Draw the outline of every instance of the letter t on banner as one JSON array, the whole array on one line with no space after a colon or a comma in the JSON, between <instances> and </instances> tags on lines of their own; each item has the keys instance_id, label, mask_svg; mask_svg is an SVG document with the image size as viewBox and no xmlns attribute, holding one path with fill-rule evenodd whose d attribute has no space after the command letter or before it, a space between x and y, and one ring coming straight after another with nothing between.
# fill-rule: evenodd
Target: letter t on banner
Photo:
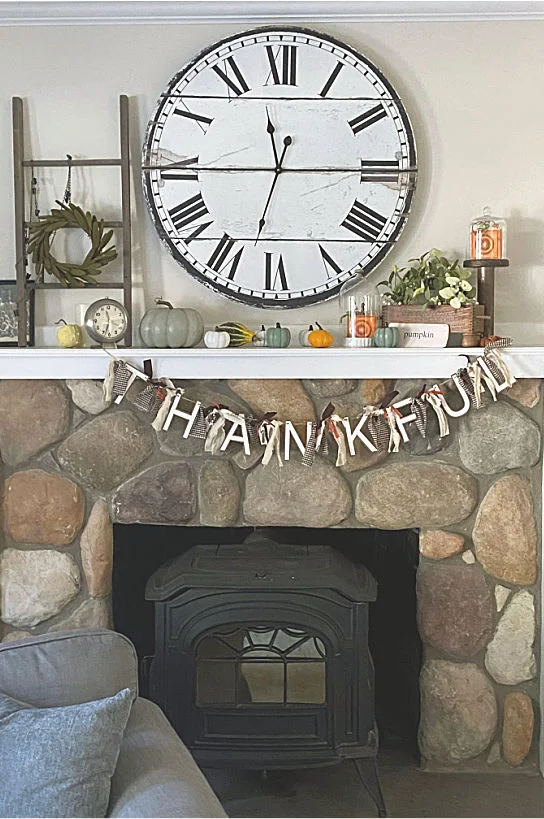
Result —
<instances>
[{"instance_id":1,"label":"letter t on banner","mask_svg":"<svg viewBox=\"0 0 544 819\"><path fill-rule=\"evenodd\" d=\"M181 394L177 394L173 401L167 418L163 427L163 430L168 430L175 415L188 421L187 425L183 434L183 438L187 438L197 418L201 402L197 401L194 406L193 410L191 414L182 411L177 408L182 396Z\"/></svg>"}]
</instances>

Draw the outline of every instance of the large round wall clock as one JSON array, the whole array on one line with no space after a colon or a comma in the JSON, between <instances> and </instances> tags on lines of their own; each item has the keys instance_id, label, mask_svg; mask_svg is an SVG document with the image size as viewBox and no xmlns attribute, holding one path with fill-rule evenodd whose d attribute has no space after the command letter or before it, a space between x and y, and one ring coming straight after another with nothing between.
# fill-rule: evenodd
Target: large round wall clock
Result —
<instances>
[{"instance_id":1,"label":"large round wall clock","mask_svg":"<svg viewBox=\"0 0 544 819\"><path fill-rule=\"evenodd\" d=\"M144 192L158 233L172 254L196 279L229 297L261 307L299 307L333 297L358 268L370 272L395 244L407 219L415 183L416 155L413 133L405 109L391 85L373 64L349 47L325 35L298 28L268 28L244 32L211 46L172 79L159 101L148 127L143 152Z\"/></svg>"}]
</instances>

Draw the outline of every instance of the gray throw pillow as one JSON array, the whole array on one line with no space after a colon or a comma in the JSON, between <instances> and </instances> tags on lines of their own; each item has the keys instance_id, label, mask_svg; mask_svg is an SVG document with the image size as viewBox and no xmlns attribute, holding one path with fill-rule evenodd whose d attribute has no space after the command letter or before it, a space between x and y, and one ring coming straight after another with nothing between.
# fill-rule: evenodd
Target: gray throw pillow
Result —
<instances>
[{"instance_id":1,"label":"gray throw pillow","mask_svg":"<svg viewBox=\"0 0 544 819\"><path fill-rule=\"evenodd\" d=\"M64 707L37 708L0 693L0 817L104 817L107 811L111 780L118 758L121 741L133 701L130 689L124 689L112 697Z\"/></svg>"}]
</instances>

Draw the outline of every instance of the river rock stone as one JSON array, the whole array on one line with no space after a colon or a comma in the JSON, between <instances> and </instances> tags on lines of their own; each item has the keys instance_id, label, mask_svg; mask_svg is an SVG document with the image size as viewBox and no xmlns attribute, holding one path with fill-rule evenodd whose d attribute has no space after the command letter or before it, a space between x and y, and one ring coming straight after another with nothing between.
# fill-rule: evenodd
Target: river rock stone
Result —
<instances>
[{"instance_id":1,"label":"river rock stone","mask_svg":"<svg viewBox=\"0 0 544 819\"><path fill-rule=\"evenodd\" d=\"M356 440L354 444L355 452L353 456L348 453L346 464L340 468L342 471L348 473L367 469L384 461L388 456L387 451L371 452L361 441Z\"/></svg>"},{"instance_id":2,"label":"river rock stone","mask_svg":"<svg viewBox=\"0 0 544 819\"><path fill-rule=\"evenodd\" d=\"M364 405L376 405L380 403L387 394L393 389L394 381L389 379L364 379L361 384L360 389L360 393L361 399Z\"/></svg>"},{"instance_id":3,"label":"river rock stone","mask_svg":"<svg viewBox=\"0 0 544 819\"><path fill-rule=\"evenodd\" d=\"M479 508L473 530L473 540L477 558L486 570L498 579L521 585L529 585L535 582L537 569L536 564L537 537L530 483L526 478L519 475L510 475L497 480L488 491Z\"/></svg>"},{"instance_id":4,"label":"river rock stone","mask_svg":"<svg viewBox=\"0 0 544 819\"><path fill-rule=\"evenodd\" d=\"M457 563L446 564L427 563L420 566L417 577L418 615L419 628L422 640L440 651L460 659L468 659L478 653L487 643L492 633L494 608L492 593L486 582L483 570L478 566L468 566Z\"/></svg>"},{"instance_id":5,"label":"river rock stone","mask_svg":"<svg viewBox=\"0 0 544 819\"><path fill-rule=\"evenodd\" d=\"M534 728L534 712L531 698L527 694L520 692L514 692L506 696L504 704L502 737L503 741L503 752L505 760L511 765L516 767L521 765L527 756L531 747Z\"/></svg>"},{"instance_id":6,"label":"river rock stone","mask_svg":"<svg viewBox=\"0 0 544 819\"><path fill-rule=\"evenodd\" d=\"M103 412L110 405L104 399L102 382L88 379L76 379L72 380L66 380L66 384L71 393L72 399L75 405L84 412L93 415L97 415Z\"/></svg>"},{"instance_id":7,"label":"river rock stone","mask_svg":"<svg viewBox=\"0 0 544 819\"><path fill-rule=\"evenodd\" d=\"M268 412L276 412L277 420L290 420L296 423L316 420L314 406L299 380L291 379L269 379L265 380L251 379L229 380L229 387L247 403L252 409L261 414Z\"/></svg>"},{"instance_id":8,"label":"river rock stone","mask_svg":"<svg viewBox=\"0 0 544 819\"><path fill-rule=\"evenodd\" d=\"M420 532L419 545L420 553L425 557L437 560L447 558L462 552L464 545L464 537L460 534L438 530L423 530Z\"/></svg>"},{"instance_id":9,"label":"river rock stone","mask_svg":"<svg viewBox=\"0 0 544 819\"><path fill-rule=\"evenodd\" d=\"M65 631L74 629L95 628L111 628L111 624L110 607L108 601L102 598L89 598L82 603L69 615L64 619L51 626L47 632L54 632Z\"/></svg>"},{"instance_id":10,"label":"river rock stone","mask_svg":"<svg viewBox=\"0 0 544 819\"><path fill-rule=\"evenodd\" d=\"M467 565L471 565L475 563L476 559L472 550L471 549L467 549L462 553L461 558Z\"/></svg>"},{"instance_id":11,"label":"river rock stone","mask_svg":"<svg viewBox=\"0 0 544 819\"><path fill-rule=\"evenodd\" d=\"M0 449L2 460L10 466L18 466L61 439L68 433L70 420L69 403L67 396L60 385L54 381L38 380L6 380L0 382Z\"/></svg>"},{"instance_id":12,"label":"river rock stone","mask_svg":"<svg viewBox=\"0 0 544 819\"><path fill-rule=\"evenodd\" d=\"M461 460L466 468L477 474L492 474L510 469L532 466L538 462L540 451L540 432L538 426L521 411L505 401L498 401L485 408L467 413L461 420L459 431L459 452Z\"/></svg>"},{"instance_id":13,"label":"river rock stone","mask_svg":"<svg viewBox=\"0 0 544 819\"><path fill-rule=\"evenodd\" d=\"M20 543L39 544L49 544L55 546L66 546L74 540L83 523L85 507L84 495L81 489L71 481L56 474L49 473L39 469L34 469L14 473L5 481L4 504L4 523L6 530L13 540Z\"/></svg>"},{"instance_id":14,"label":"river rock stone","mask_svg":"<svg viewBox=\"0 0 544 819\"><path fill-rule=\"evenodd\" d=\"M174 525L183 523L191 519L196 511L196 493L193 469L187 462L169 462L148 469L121 485L113 500L114 520L123 523L140 523Z\"/></svg>"},{"instance_id":15,"label":"river rock stone","mask_svg":"<svg viewBox=\"0 0 544 819\"><path fill-rule=\"evenodd\" d=\"M274 459L268 465L256 467L247 477L245 498L243 508L245 523L262 526L291 526L324 527L333 526L346 518L351 511L351 493L345 480L334 466L318 458L311 469L291 459L280 467Z\"/></svg>"},{"instance_id":16,"label":"river rock stone","mask_svg":"<svg viewBox=\"0 0 544 819\"><path fill-rule=\"evenodd\" d=\"M241 469L245 471L252 469L261 461L265 451L265 447L257 443L251 443L251 451L249 455L246 454L242 445L232 458L233 462Z\"/></svg>"},{"instance_id":17,"label":"river rock stone","mask_svg":"<svg viewBox=\"0 0 544 819\"><path fill-rule=\"evenodd\" d=\"M495 681L504 685L515 685L534 678L536 674L536 661L533 649L535 637L535 609L533 595L524 589L514 595L507 606L497 626L493 638L486 649L485 662L486 668Z\"/></svg>"},{"instance_id":18,"label":"river rock stone","mask_svg":"<svg viewBox=\"0 0 544 819\"><path fill-rule=\"evenodd\" d=\"M5 622L18 628L32 627L56 615L78 594L80 587L80 572L74 560L70 555L53 550L20 550L8 548L0 556L0 589L2 617Z\"/></svg>"},{"instance_id":19,"label":"river rock stone","mask_svg":"<svg viewBox=\"0 0 544 819\"><path fill-rule=\"evenodd\" d=\"M507 397L528 408L533 408L539 403L541 391L541 379L518 379L515 383L506 393Z\"/></svg>"},{"instance_id":20,"label":"river rock stone","mask_svg":"<svg viewBox=\"0 0 544 819\"><path fill-rule=\"evenodd\" d=\"M501 760L501 750L499 742L494 742L491 747L487 759L487 764L491 766L495 764Z\"/></svg>"},{"instance_id":21,"label":"river rock stone","mask_svg":"<svg viewBox=\"0 0 544 819\"><path fill-rule=\"evenodd\" d=\"M353 391L357 386L357 380L349 379L316 379L303 381L304 386L316 397L325 397L340 396Z\"/></svg>"},{"instance_id":22,"label":"river rock stone","mask_svg":"<svg viewBox=\"0 0 544 819\"><path fill-rule=\"evenodd\" d=\"M154 447L154 433L150 424L141 423L130 411L114 411L105 415L95 418L72 433L58 448L57 457L61 465L86 487L100 491L111 490L132 473L152 454Z\"/></svg>"},{"instance_id":23,"label":"river rock stone","mask_svg":"<svg viewBox=\"0 0 544 819\"><path fill-rule=\"evenodd\" d=\"M93 506L86 526L80 539L81 559L89 593L93 597L102 597L108 595L111 591L113 560L113 529L108 506L104 500L100 499Z\"/></svg>"},{"instance_id":24,"label":"river rock stone","mask_svg":"<svg viewBox=\"0 0 544 819\"><path fill-rule=\"evenodd\" d=\"M511 593L511 589L508 588L497 583L494 590L496 605L496 609L499 613L503 608Z\"/></svg>"},{"instance_id":25,"label":"river rock stone","mask_svg":"<svg viewBox=\"0 0 544 819\"><path fill-rule=\"evenodd\" d=\"M438 462L420 462L416 463L390 463L375 471L362 475L359 479L356 488L355 513L359 522L365 526L386 529L397 529L454 524L468 517L477 503L478 487L476 480L459 468Z\"/></svg>"},{"instance_id":26,"label":"river rock stone","mask_svg":"<svg viewBox=\"0 0 544 819\"><path fill-rule=\"evenodd\" d=\"M490 745L497 727L497 705L492 685L483 672L474 663L455 663L444 660L429 660L424 665L420 679L422 703L422 716L419 730L421 752L426 759L447 763L455 763L478 756Z\"/></svg>"},{"instance_id":27,"label":"river rock stone","mask_svg":"<svg viewBox=\"0 0 544 819\"><path fill-rule=\"evenodd\" d=\"M208 526L231 526L235 524L238 518L240 501L240 488L234 470L228 461L221 461L211 460L205 462L202 467L199 479L199 500L201 525Z\"/></svg>"}]
</instances>

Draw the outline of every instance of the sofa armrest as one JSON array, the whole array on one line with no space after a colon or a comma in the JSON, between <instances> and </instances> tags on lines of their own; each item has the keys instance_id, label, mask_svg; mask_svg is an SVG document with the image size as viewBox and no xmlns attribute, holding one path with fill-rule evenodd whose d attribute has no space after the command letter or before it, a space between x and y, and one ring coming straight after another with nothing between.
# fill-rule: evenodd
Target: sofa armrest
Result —
<instances>
[{"instance_id":1,"label":"sofa armrest","mask_svg":"<svg viewBox=\"0 0 544 819\"><path fill-rule=\"evenodd\" d=\"M226 816L220 803L194 760L158 706L147 699L137 698L134 703L124 736L116 769L112 781L108 816L113 817L207 817L213 818Z\"/></svg>"}]
</instances>

